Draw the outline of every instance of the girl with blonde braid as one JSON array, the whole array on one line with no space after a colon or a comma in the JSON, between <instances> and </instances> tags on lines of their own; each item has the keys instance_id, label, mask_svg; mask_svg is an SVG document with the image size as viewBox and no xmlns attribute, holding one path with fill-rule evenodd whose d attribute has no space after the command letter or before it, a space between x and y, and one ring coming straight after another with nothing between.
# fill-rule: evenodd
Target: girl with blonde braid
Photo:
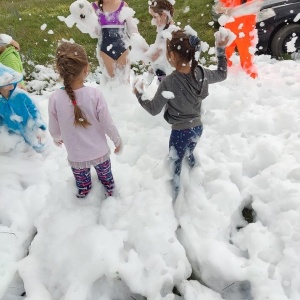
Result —
<instances>
[{"instance_id":1,"label":"girl with blonde braid","mask_svg":"<svg viewBox=\"0 0 300 300\"><path fill-rule=\"evenodd\" d=\"M99 89L93 87L85 86L84 82L89 70L89 64L86 53L81 45L64 42L58 47L56 53L56 66L59 74L62 79L65 87L55 91L50 97L48 109L49 113L49 130L54 142L58 146L65 145L68 155L68 160L73 172L78 190L77 198L84 198L89 192L92 187L90 169L92 165L95 169L99 179L106 189L106 195L109 196L113 195L114 185L114 179L111 171L110 156L110 152L106 138L106 134L112 140L115 146L115 153L119 153L121 146L121 139L118 131L111 117L105 100L103 95Z\"/></svg>"}]
</instances>

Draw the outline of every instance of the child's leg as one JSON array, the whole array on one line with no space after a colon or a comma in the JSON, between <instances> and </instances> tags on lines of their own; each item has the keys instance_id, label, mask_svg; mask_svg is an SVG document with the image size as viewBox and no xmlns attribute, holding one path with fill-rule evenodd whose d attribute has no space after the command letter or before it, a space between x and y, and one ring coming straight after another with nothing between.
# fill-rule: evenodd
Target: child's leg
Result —
<instances>
[{"instance_id":1,"label":"child's leg","mask_svg":"<svg viewBox=\"0 0 300 300\"><path fill-rule=\"evenodd\" d=\"M180 176L182 164L182 161L184 157L186 145L185 144L184 130L172 130L171 133L169 143L169 160L171 161L171 165L173 172L173 177L171 183L173 191L172 192L173 201L177 198L179 191Z\"/></svg>"},{"instance_id":2,"label":"child's leg","mask_svg":"<svg viewBox=\"0 0 300 300\"><path fill-rule=\"evenodd\" d=\"M129 50L126 50L125 52L121 54L121 56L117 59L115 67L115 75L119 80L119 81L124 83L126 84L130 82L130 62L128 58Z\"/></svg>"},{"instance_id":3,"label":"child's leg","mask_svg":"<svg viewBox=\"0 0 300 300\"><path fill-rule=\"evenodd\" d=\"M248 74L252 77L255 78L257 77L257 73L256 68L253 61L254 59L254 54L251 53L251 48L256 48L252 46L254 42L254 37L253 37L248 34L242 38L238 40L237 45L238 51L240 55L240 62L242 67L246 72Z\"/></svg>"},{"instance_id":4,"label":"child's leg","mask_svg":"<svg viewBox=\"0 0 300 300\"><path fill-rule=\"evenodd\" d=\"M190 129L180 130L172 130L169 143L169 157L173 165L173 169L174 175L173 174L172 184L174 189L175 197L176 197L179 191L179 180L181 171L182 163L183 158L188 154L188 160L191 167L193 167L195 163L193 152L202 133L202 126L198 126Z\"/></svg>"},{"instance_id":5,"label":"child's leg","mask_svg":"<svg viewBox=\"0 0 300 300\"><path fill-rule=\"evenodd\" d=\"M193 152L202 133L203 127L201 124L201 126L197 126L193 128L184 130L172 130L169 143L169 147L170 153L169 155L171 160L174 161L174 166L175 174L180 175L182 162L184 156L187 156L188 163L192 166L195 164L195 160Z\"/></svg>"},{"instance_id":6,"label":"child's leg","mask_svg":"<svg viewBox=\"0 0 300 300\"><path fill-rule=\"evenodd\" d=\"M195 159L193 153L194 150L200 137L201 137L203 129L203 126L198 126L191 129L191 133L190 142L187 147L186 152L187 157L187 161L191 168L193 168L195 164Z\"/></svg>"},{"instance_id":7,"label":"child's leg","mask_svg":"<svg viewBox=\"0 0 300 300\"><path fill-rule=\"evenodd\" d=\"M77 189L78 187L78 192L77 196L78 198L82 198L86 197L90 190L92 185L91 181L90 168L78 169L72 168L72 171L74 175L76 183Z\"/></svg>"},{"instance_id":8,"label":"child's leg","mask_svg":"<svg viewBox=\"0 0 300 300\"><path fill-rule=\"evenodd\" d=\"M226 46L225 51L226 56L227 60L227 64L229 67L233 65L232 60L231 62L231 57L235 51L236 47L236 43L234 40L230 45Z\"/></svg>"},{"instance_id":9,"label":"child's leg","mask_svg":"<svg viewBox=\"0 0 300 300\"><path fill-rule=\"evenodd\" d=\"M103 163L99 164L95 166L94 167L97 173L97 175L99 179L106 189L108 195L111 196L112 196L114 188L114 181L113 176L111 170L111 166L110 159L109 159Z\"/></svg>"},{"instance_id":10,"label":"child's leg","mask_svg":"<svg viewBox=\"0 0 300 300\"><path fill-rule=\"evenodd\" d=\"M184 130L172 130L171 133L169 143L169 158L172 164L173 170L175 175L180 176L181 171L182 161L184 157L185 151L187 145L186 144Z\"/></svg>"}]
</instances>

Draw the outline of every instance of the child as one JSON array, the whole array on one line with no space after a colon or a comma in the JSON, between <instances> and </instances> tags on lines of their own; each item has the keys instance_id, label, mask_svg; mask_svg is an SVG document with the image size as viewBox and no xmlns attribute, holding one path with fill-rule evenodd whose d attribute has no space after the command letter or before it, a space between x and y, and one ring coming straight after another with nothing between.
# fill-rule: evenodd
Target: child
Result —
<instances>
[{"instance_id":1,"label":"child","mask_svg":"<svg viewBox=\"0 0 300 300\"><path fill-rule=\"evenodd\" d=\"M232 66L231 56L232 56L236 48L238 50L240 58L240 63L245 72L255 79L258 76L255 64L254 63L254 54L256 47L257 41L258 41L256 25L256 14L246 14L248 15L236 16L232 21L232 16L224 26L225 28L230 30L236 37L232 43L226 47L226 54L228 62L228 66ZM253 1L254 0L220 0L218 4L215 8L216 12L223 13L229 17L231 10L239 8L240 5L244 5ZM247 11L246 7L243 9Z\"/></svg>"},{"instance_id":2,"label":"child","mask_svg":"<svg viewBox=\"0 0 300 300\"><path fill-rule=\"evenodd\" d=\"M11 68L20 73L23 74L24 71L21 59L19 53L17 49L18 43L17 43L13 40L6 37L10 37L9 36L2 34L0 34L0 63L1 63L6 66ZM26 90L25 84L23 80L17 86L23 89Z\"/></svg>"},{"instance_id":3,"label":"child","mask_svg":"<svg viewBox=\"0 0 300 300\"><path fill-rule=\"evenodd\" d=\"M174 70L166 59L166 36L168 36L168 32L175 26L170 26L174 24L173 18L174 14L174 8L169 0L150 0L149 3L149 13L153 18L151 24L156 26L157 34L154 44L150 45L149 50L145 53L151 65L149 72L151 78L151 71L153 75L152 78L153 79L154 74L157 75L158 80L161 81L165 76L169 74Z\"/></svg>"},{"instance_id":4,"label":"child","mask_svg":"<svg viewBox=\"0 0 300 300\"><path fill-rule=\"evenodd\" d=\"M81 45L64 42L58 47L56 53L56 66L60 76L63 80L64 84L64 88L56 91L50 96L49 105L49 130L55 144L59 147L64 142L68 155L68 160L73 172L78 190L77 198L85 198L91 189L91 182L90 167L94 165L99 179L106 189L107 196L112 196L114 188L114 181L111 170L111 166L109 157L110 153L105 134L107 134L114 143L115 147L115 153L119 153L121 146L121 139L118 131L114 124L102 93L94 87L84 86L84 81L89 71L89 65L86 53Z\"/></svg>"},{"instance_id":5,"label":"child","mask_svg":"<svg viewBox=\"0 0 300 300\"><path fill-rule=\"evenodd\" d=\"M181 171L182 160L186 156L190 167L195 166L195 160L193 152L202 133L202 124L200 114L202 100L208 96L208 84L218 82L226 79L227 75L227 65L224 48L228 40L226 37L224 41L217 39L216 43L217 47L218 66L218 70L212 70L206 69L198 65L197 58L197 51L200 51L200 41L198 37L190 34L183 30L173 31L171 40L167 40L167 58L175 70L161 82L155 95L152 101L143 99L143 94L139 92L142 88L137 86L134 91L142 107L152 115L158 115L165 105L164 117L167 122L172 125L172 129L169 142L169 159L173 162L174 172L172 182L174 191L173 198L176 199L179 189L179 178Z\"/></svg>"},{"instance_id":6,"label":"child","mask_svg":"<svg viewBox=\"0 0 300 300\"><path fill-rule=\"evenodd\" d=\"M97 2L93 2L92 5L98 17L98 21L100 25L102 34L99 40L100 57L104 64L106 71L111 78L114 77L116 69L123 70L129 67L128 55L129 51L128 35L130 36L134 33L139 34L136 24L132 21L132 17L125 17L124 9L128 7L127 3L121 0L100 0Z\"/></svg>"},{"instance_id":7,"label":"child","mask_svg":"<svg viewBox=\"0 0 300 300\"><path fill-rule=\"evenodd\" d=\"M21 135L27 143L31 145L36 151L41 151L44 146L43 140L46 127L40 116L39 112L27 93L18 88L17 85L22 79L22 75L12 69L7 67L0 63L0 125L8 127L8 131Z\"/></svg>"}]
</instances>

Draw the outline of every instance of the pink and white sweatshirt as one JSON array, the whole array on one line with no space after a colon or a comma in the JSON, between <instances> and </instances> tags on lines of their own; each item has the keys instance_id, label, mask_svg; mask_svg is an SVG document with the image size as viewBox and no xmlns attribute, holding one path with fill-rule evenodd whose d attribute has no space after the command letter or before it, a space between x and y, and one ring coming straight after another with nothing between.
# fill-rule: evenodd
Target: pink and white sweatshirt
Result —
<instances>
[{"instance_id":1,"label":"pink and white sweatshirt","mask_svg":"<svg viewBox=\"0 0 300 300\"><path fill-rule=\"evenodd\" d=\"M85 86L74 91L77 104L85 115L91 125L85 128L74 125L74 108L69 97L64 89L59 89L52 93L49 99L48 109L49 115L49 130L53 139L60 139L64 142L68 155L68 159L73 162L81 162L95 160L108 154L110 150L106 138L107 134L117 148L121 144L121 139L118 131L112 119L103 95L99 89L92 87Z\"/></svg>"}]
</instances>

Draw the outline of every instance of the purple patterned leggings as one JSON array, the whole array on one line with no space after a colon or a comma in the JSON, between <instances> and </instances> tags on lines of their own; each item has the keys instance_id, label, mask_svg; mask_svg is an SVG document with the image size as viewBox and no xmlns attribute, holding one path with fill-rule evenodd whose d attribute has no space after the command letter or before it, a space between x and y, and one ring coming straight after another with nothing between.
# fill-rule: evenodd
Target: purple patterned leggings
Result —
<instances>
[{"instance_id":1,"label":"purple patterned leggings","mask_svg":"<svg viewBox=\"0 0 300 300\"><path fill-rule=\"evenodd\" d=\"M94 167L97 173L97 175L100 181L104 186L108 195L108 196L112 196L114 187L114 181L113 176L111 170L111 166L110 159L109 159L104 162L95 166ZM72 172L73 172L78 190L78 194L77 196L81 197L85 197L89 192L91 190L92 184L91 179L90 168L78 169L72 168Z\"/></svg>"}]
</instances>

